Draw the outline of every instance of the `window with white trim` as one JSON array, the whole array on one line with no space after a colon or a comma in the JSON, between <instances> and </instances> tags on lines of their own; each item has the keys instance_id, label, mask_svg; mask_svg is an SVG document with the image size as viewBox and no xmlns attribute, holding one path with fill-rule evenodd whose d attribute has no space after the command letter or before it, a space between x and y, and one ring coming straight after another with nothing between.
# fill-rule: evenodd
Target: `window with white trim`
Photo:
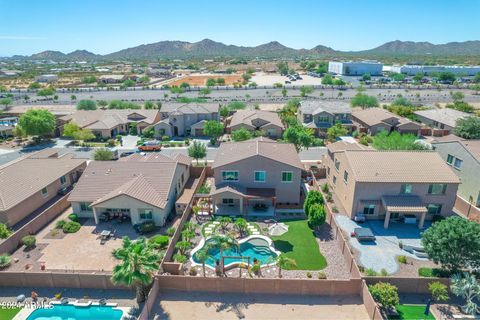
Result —
<instances>
[{"instance_id":1,"label":"window with white trim","mask_svg":"<svg viewBox=\"0 0 480 320\"><path fill-rule=\"evenodd\" d=\"M222 180L225 181L238 181L239 179L239 172L237 171L222 171Z\"/></svg>"},{"instance_id":2,"label":"window with white trim","mask_svg":"<svg viewBox=\"0 0 480 320\"><path fill-rule=\"evenodd\" d=\"M293 180L293 173L290 171L283 171L282 174L282 182L292 182Z\"/></svg>"},{"instance_id":3,"label":"window with white trim","mask_svg":"<svg viewBox=\"0 0 480 320\"><path fill-rule=\"evenodd\" d=\"M265 182L266 178L266 172L264 171L254 171L254 181L257 182Z\"/></svg>"}]
</instances>

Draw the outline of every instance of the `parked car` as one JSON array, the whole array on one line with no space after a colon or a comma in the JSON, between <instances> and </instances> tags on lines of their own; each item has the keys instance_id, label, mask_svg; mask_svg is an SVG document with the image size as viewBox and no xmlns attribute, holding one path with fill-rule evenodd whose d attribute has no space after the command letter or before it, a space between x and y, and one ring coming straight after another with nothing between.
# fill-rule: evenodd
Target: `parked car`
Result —
<instances>
[{"instance_id":1,"label":"parked car","mask_svg":"<svg viewBox=\"0 0 480 320\"><path fill-rule=\"evenodd\" d=\"M141 151L160 151L161 149L161 145L159 141L153 140L151 141L147 141L142 144L143 145L138 146L138 149Z\"/></svg>"},{"instance_id":2,"label":"parked car","mask_svg":"<svg viewBox=\"0 0 480 320\"><path fill-rule=\"evenodd\" d=\"M286 80L285 83L286 84L291 84L291 81Z\"/></svg>"},{"instance_id":3,"label":"parked car","mask_svg":"<svg viewBox=\"0 0 480 320\"><path fill-rule=\"evenodd\" d=\"M120 155L120 157L126 157L135 153L134 151L129 151L127 152L122 152Z\"/></svg>"}]
</instances>

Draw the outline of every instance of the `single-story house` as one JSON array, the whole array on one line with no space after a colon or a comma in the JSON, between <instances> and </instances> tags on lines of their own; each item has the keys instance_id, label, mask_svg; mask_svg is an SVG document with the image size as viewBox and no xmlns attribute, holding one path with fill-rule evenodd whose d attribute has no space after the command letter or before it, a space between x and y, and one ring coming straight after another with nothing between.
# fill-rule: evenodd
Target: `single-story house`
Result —
<instances>
[{"instance_id":1,"label":"single-story house","mask_svg":"<svg viewBox=\"0 0 480 320\"><path fill-rule=\"evenodd\" d=\"M456 120L467 117L472 115L464 112L449 108L445 108L441 109L437 108L432 109L415 111L414 113L421 122L427 125L432 128L442 129L450 133L456 128Z\"/></svg>"},{"instance_id":2,"label":"single-story house","mask_svg":"<svg viewBox=\"0 0 480 320\"><path fill-rule=\"evenodd\" d=\"M369 108L362 110L357 110L352 112L352 121L357 125L360 130L364 130L369 134L373 135L383 130L389 132L397 131L402 134L409 133L418 136L420 132L421 125L410 120L390 112L382 108Z\"/></svg>"}]
</instances>

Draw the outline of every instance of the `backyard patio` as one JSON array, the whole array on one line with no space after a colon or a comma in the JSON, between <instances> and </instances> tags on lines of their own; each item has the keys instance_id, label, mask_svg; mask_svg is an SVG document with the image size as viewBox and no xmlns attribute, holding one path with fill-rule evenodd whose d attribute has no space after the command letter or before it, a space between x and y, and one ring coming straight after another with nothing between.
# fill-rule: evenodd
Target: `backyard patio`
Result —
<instances>
[{"instance_id":1,"label":"backyard patio","mask_svg":"<svg viewBox=\"0 0 480 320\"><path fill-rule=\"evenodd\" d=\"M341 214L336 214L335 219L338 225L347 237L350 245L355 251L355 255L360 265L367 269L371 269L377 272L384 270L389 274L399 273L403 267L409 268L409 266L399 263L397 259L398 256L405 256L417 267L431 267L436 265L427 258L422 257L421 233L428 228L432 224L429 222L425 222L425 227L422 231L415 225L400 223L391 223L388 229L383 228L383 221L377 220L370 220L360 224ZM360 241L352 235L355 228L369 228L372 232L376 239L375 241ZM416 270L413 270L409 276L418 276Z\"/></svg>"}]
</instances>

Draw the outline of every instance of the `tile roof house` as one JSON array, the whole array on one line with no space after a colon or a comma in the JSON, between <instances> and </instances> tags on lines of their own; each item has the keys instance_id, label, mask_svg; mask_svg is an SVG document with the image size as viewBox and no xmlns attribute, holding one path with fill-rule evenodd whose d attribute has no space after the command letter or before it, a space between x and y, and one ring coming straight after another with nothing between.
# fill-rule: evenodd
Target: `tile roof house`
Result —
<instances>
[{"instance_id":1,"label":"tile roof house","mask_svg":"<svg viewBox=\"0 0 480 320\"><path fill-rule=\"evenodd\" d=\"M352 112L352 119L361 131L365 130L368 134L374 135L383 129L388 132L397 131L402 134L408 133L418 135L421 128L421 125L410 120L390 112L382 108L369 108L362 110L357 110Z\"/></svg>"},{"instance_id":2,"label":"tile roof house","mask_svg":"<svg viewBox=\"0 0 480 320\"><path fill-rule=\"evenodd\" d=\"M327 129L329 128L338 122L349 128L352 126L351 115L351 108L348 103L340 101L315 101L302 101L297 113L298 119L304 126L313 129L318 136L325 137Z\"/></svg>"},{"instance_id":3,"label":"tile roof house","mask_svg":"<svg viewBox=\"0 0 480 320\"><path fill-rule=\"evenodd\" d=\"M439 108L431 108L433 109L415 111L414 113L421 122L433 128L436 128L448 131L449 133L455 129L457 120L472 115L464 112L449 108L437 109Z\"/></svg>"},{"instance_id":4,"label":"tile roof house","mask_svg":"<svg viewBox=\"0 0 480 320\"><path fill-rule=\"evenodd\" d=\"M137 123L137 133L140 134L147 127L160 121L160 114L158 110L128 109L98 109L96 110L80 110L70 115L64 116L59 119L59 123L60 131L63 132L63 125L71 121L72 121L82 128L89 129L96 135L105 138L110 138L115 136L118 134L127 134L131 123Z\"/></svg>"},{"instance_id":5,"label":"tile roof house","mask_svg":"<svg viewBox=\"0 0 480 320\"><path fill-rule=\"evenodd\" d=\"M472 204L478 208L480 208L480 140L468 140L452 135L451 135L440 138L436 138L431 144L435 151L438 152L447 165L451 167L454 173L458 176L461 181L457 194L463 201ZM466 215L466 211L461 213Z\"/></svg>"},{"instance_id":6,"label":"tile roof house","mask_svg":"<svg viewBox=\"0 0 480 320\"><path fill-rule=\"evenodd\" d=\"M215 214L243 214L261 216L273 215L277 206L285 204L300 206L300 200L301 174L303 167L295 148L292 144L279 143L263 137L241 142L230 142L221 144L212 166L215 183L211 190L210 194Z\"/></svg>"},{"instance_id":7,"label":"tile roof house","mask_svg":"<svg viewBox=\"0 0 480 320\"><path fill-rule=\"evenodd\" d=\"M231 132L240 128L244 128L253 133L258 130L264 131L266 135L270 138L280 138L285 128L278 115L276 112L272 112L259 110L240 110L235 112L231 118L229 125L227 127L227 132Z\"/></svg>"},{"instance_id":8,"label":"tile roof house","mask_svg":"<svg viewBox=\"0 0 480 320\"><path fill-rule=\"evenodd\" d=\"M68 153L60 156L57 149L46 149L35 153L27 155L7 163L0 167L0 222L12 226L19 222L44 206L56 200L59 190L69 187L78 180L86 166L86 159L75 159L73 154Z\"/></svg>"},{"instance_id":9,"label":"tile roof house","mask_svg":"<svg viewBox=\"0 0 480 320\"><path fill-rule=\"evenodd\" d=\"M346 214L353 219L357 214L365 214L367 219L383 219L385 228L387 228L391 219L398 220L407 217L414 217L422 229L425 220L437 215L448 216L453 214L452 210L460 181L457 177L436 152L430 151L385 151L336 148L331 150L326 157L325 162L327 169L327 179L338 199Z\"/></svg>"},{"instance_id":10,"label":"tile roof house","mask_svg":"<svg viewBox=\"0 0 480 320\"><path fill-rule=\"evenodd\" d=\"M165 135L170 137L179 136L204 136L203 131L203 127L206 122L210 120L220 121L219 110L219 104L203 104L191 103L187 104L175 103L167 103L162 105L160 112L161 116L161 120L155 125L155 135L158 139Z\"/></svg>"},{"instance_id":11,"label":"tile roof house","mask_svg":"<svg viewBox=\"0 0 480 320\"><path fill-rule=\"evenodd\" d=\"M81 217L94 218L96 223L102 218L122 216L128 217L133 225L152 220L158 226L163 226L169 214L173 212L175 201L181 193L190 175L190 168L191 158L181 155L169 157L156 153L150 154L134 154L116 161L94 161L90 163L68 199L72 204L73 211Z\"/></svg>"}]
</instances>

